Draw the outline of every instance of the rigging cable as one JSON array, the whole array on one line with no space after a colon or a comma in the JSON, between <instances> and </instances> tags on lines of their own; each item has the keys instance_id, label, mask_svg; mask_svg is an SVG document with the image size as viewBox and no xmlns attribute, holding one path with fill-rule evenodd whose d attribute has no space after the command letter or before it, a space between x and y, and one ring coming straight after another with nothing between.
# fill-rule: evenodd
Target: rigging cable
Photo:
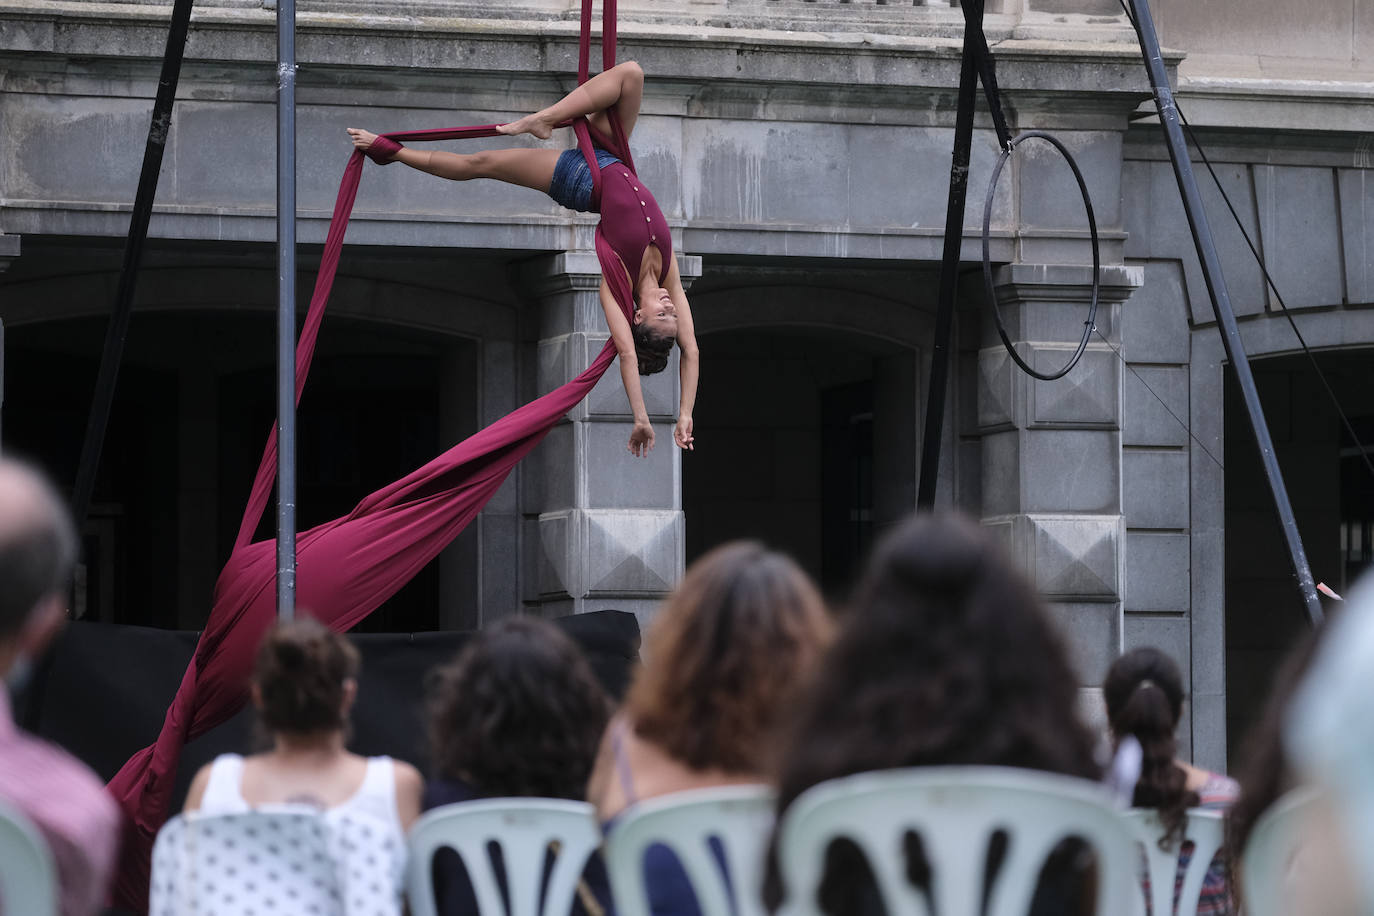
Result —
<instances>
[{"instance_id":1,"label":"rigging cable","mask_svg":"<svg viewBox=\"0 0 1374 916\"><path fill-rule=\"evenodd\" d=\"M1352 423L1343 409L1334 390L1300 330L1282 294L1268 269L1264 258L1259 251L1213 166L1211 161L1176 98L1175 105L1183 125L1191 142L1197 151L1257 264L1268 286L1273 292L1282 313L1290 325L1301 348L1322 385L1346 432L1359 453L1370 476L1374 479L1374 461L1371 461L1370 450L1363 445ZM1118 1L1139 37L1139 26L1134 16L1124 0Z\"/></svg>"}]
</instances>

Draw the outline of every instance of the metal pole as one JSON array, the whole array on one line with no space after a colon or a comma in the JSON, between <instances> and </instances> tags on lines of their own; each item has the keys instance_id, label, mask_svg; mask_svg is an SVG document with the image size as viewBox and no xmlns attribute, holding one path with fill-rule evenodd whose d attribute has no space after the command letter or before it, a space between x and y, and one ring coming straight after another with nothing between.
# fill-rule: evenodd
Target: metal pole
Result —
<instances>
[{"instance_id":1,"label":"metal pole","mask_svg":"<svg viewBox=\"0 0 1374 916\"><path fill-rule=\"evenodd\" d=\"M278 58L277 139L277 241L278 287L277 334L278 341L277 408L278 425L277 606L279 620L291 620L294 615L296 583L296 529L295 278L296 273L295 98L295 0L278 0L277 13Z\"/></svg>"},{"instance_id":2,"label":"metal pole","mask_svg":"<svg viewBox=\"0 0 1374 916\"><path fill-rule=\"evenodd\" d=\"M958 282L958 268L961 253L978 79L973 43L981 29L981 2L977 13L966 24L948 199L937 311L928 384L917 502L919 509L933 509L937 487L950 359L949 351Z\"/></svg>"},{"instance_id":3,"label":"metal pole","mask_svg":"<svg viewBox=\"0 0 1374 916\"><path fill-rule=\"evenodd\" d=\"M1151 14L1146 0L1132 0L1144 58L1172 163L1228 361L1241 390L1247 414L1273 498L1299 589L1304 600L1306 613L1313 627L1323 621L1323 612L1264 416L1259 397L1240 334L1191 164Z\"/></svg>"},{"instance_id":4,"label":"metal pole","mask_svg":"<svg viewBox=\"0 0 1374 916\"><path fill-rule=\"evenodd\" d=\"M191 0L175 0L135 199L124 250L120 277L105 341L79 463L73 498L73 514L78 525L84 524L92 497L128 328L137 277L155 198L163 155L168 136L193 4Z\"/></svg>"}]
</instances>

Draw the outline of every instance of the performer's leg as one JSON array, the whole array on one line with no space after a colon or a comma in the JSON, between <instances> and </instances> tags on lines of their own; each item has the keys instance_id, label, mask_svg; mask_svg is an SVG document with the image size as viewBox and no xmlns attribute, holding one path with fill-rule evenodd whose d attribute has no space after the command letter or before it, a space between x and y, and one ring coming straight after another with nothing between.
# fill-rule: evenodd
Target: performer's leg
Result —
<instances>
[{"instance_id":1,"label":"performer's leg","mask_svg":"<svg viewBox=\"0 0 1374 916\"><path fill-rule=\"evenodd\" d=\"M471 154L403 147L391 161L398 161L418 170L444 178L461 181L479 178L490 178L547 192L551 183L555 166L561 151L529 148L479 151ZM355 146L365 151L369 148L376 135L361 129L349 128L348 132Z\"/></svg>"},{"instance_id":2,"label":"performer's leg","mask_svg":"<svg viewBox=\"0 0 1374 916\"><path fill-rule=\"evenodd\" d=\"M555 125L580 116L589 115L596 127L605 133L610 134L609 122L604 112L614 107L628 137L635 125L642 100L644 78L642 68L635 62L629 60L601 73L579 86L557 103L536 113L497 128L503 133L513 135L527 132L541 139L548 139Z\"/></svg>"}]
</instances>

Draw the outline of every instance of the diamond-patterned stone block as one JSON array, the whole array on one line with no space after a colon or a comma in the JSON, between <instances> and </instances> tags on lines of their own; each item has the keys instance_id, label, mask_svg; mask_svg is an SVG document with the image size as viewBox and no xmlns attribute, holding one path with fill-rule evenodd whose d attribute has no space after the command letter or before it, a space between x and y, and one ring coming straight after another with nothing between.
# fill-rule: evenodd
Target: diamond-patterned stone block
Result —
<instances>
[{"instance_id":1,"label":"diamond-patterned stone block","mask_svg":"<svg viewBox=\"0 0 1374 916\"><path fill-rule=\"evenodd\" d=\"M986 432L1013 427L1016 422L1015 373L1020 371L1014 365L1003 347L982 349L978 354L977 401L977 420L980 431Z\"/></svg>"},{"instance_id":2,"label":"diamond-patterned stone block","mask_svg":"<svg viewBox=\"0 0 1374 916\"><path fill-rule=\"evenodd\" d=\"M540 514L538 525L539 550L537 564L538 592L542 595L566 594L579 597L585 593L580 559L583 554L579 510L568 509Z\"/></svg>"},{"instance_id":3,"label":"diamond-patterned stone block","mask_svg":"<svg viewBox=\"0 0 1374 916\"><path fill-rule=\"evenodd\" d=\"M684 549L684 517L682 512L671 510L589 510L583 513L586 581L589 595L614 594L660 595L671 591L682 577Z\"/></svg>"},{"instance_id":4,"label":"diamond-patterned stone block","mask_svg":"<svg viewBox=\"0 0 1374 916\"><path fill-rule=\"evenodd\" d=\"M541 514L539 521L540 560L539 565L540 594L549 595L565 593L573 597L617 596L658 597L672 590L681 578L684 552L684 518L679 510L586 510L574 509Z\"/></svg>"},{"instance_id":5,"label":"diamond-patterned stone block","mask_svg":"<svg viewBox=\"0 0 1374 916\"><path fill-rule=\"evenodd\" d=\"M1103 347L1090 347L1083 354L1077 365L1064 377L1051 381L1029 380L1029 425L1033 427L1060 427L1114 429L1119 428L1121 409L1121 364L1114 352ZM1043 373L1058 371L1072 355L1076 346L1053 344L1033 344L1031 348L1031 365Z\"/></svg>"},{"instance_id":6,"label":"diamond-patterned stone block","mask_svg":"<svg viewBox=\"0 0 1374 916\"><path fill-rule=\"evenodd\" d=\"M1038 591L1048 598L1087 598L1105 600L1119 600L1123 578L1121 549L1124 542L1124 526L1121 516L1032 515L1024 517L1028 528L1024 544L1028 552L1029 568Z\"/></svg>"}]
</instances>

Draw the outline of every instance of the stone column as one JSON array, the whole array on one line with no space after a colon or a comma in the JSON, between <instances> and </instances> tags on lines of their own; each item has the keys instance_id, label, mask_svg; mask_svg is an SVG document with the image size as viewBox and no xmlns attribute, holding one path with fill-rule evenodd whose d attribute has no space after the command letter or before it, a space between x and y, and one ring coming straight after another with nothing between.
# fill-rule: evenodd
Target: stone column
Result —
<instances>
[{"instance_id":1,"label":"stone column","mask_svg":"<svg viewBox=\"0 0 1374 916\"><path fill-rule=\"evenodd\" d=\"M1121 647L1124 586L1124 518L1122 505L1121 392L1122 367L1119 357L1119 306L1144 279L1140 267L1105 267L1096 325L1111 345L1095 334L1077 367L1064 378L1050 382L1034 380L1013 363L987 320L978 361L977 417L983 440L982 484L984 523L1003 532L1008 546L1048 602L1068 641L1083 685L1093 694ZM1054 372L1072 355L1082 332L1090 292L1091 268L1013 263L994 275L1001 312L1018 354L1040 372ZM1090 695L1087 706L1095 714L1100 704Z\"/></svg>"},{"instance_id":2,"label":"stone column","mask_svg":"<svg viewBox=\"0 0 1374 916\"><path fill-rule=\"evenodd\" d=\"M679 397L676 350L665 372L641 379L646 406L656 429L656 449L646 458L633 458L626 448L633 421L616 362L590 394L558 425L530 458L523 486L525 586L525 605L549 616L612 608L636 613L644 624L682 575L685 546L681 493L681 455L671 439ZM525 272L539 305L537 376L541 394L576 376L595 356L609 337L599 299L600 265L593 251L580 250L553 255L534 262ZM679 266L685 284L700 275L700 258L680 257Z\"/></svg>"}]
</instances>

